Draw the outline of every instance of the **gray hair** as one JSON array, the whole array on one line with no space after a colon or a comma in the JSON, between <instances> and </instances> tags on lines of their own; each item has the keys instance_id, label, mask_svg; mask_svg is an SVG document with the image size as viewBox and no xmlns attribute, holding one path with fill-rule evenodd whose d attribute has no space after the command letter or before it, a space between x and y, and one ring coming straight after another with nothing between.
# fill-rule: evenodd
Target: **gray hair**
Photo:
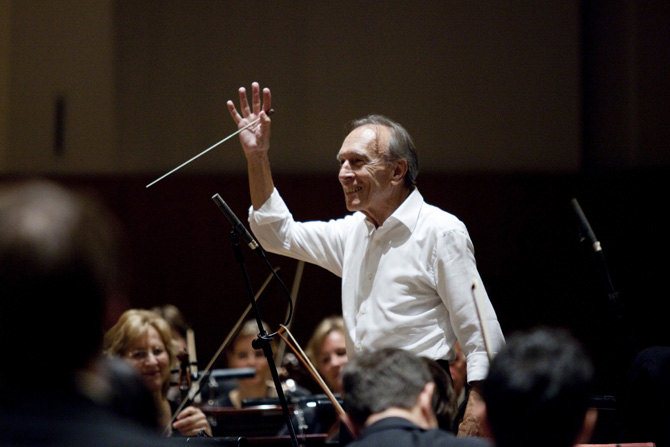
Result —
<instances>
[{"instance_id":1,"label":"gray hair","mask_svg":"<svg viewBox=\"0 0 670 447\"><path fill-rule=\"evenodd\" d=\"M387 154L389 161L407 160L408 169L404 178L405 186L411 190L416 186L416 181L419 171L418 158L415 146L412 138L406 129L398 123L385 116L376 114L372 114L367 116L354 120L348 126L349 131L359 127L368 125L375 126L383 126L389 129L390 133L389 145Z\"/></svg>"}]
</instances>

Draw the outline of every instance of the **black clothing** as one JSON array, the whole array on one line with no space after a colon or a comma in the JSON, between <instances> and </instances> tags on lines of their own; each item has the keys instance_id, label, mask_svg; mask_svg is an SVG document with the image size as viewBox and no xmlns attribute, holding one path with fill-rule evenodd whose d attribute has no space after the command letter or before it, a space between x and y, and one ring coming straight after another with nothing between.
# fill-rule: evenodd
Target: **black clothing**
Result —
<instances>
[{"instance_id":1,"label":"black clothing","mask_svg":"<svg viewBox=\"0 0 670 447\"><path fill-rule=\"evenodd\" d=\"M62 395L60 396L43 396L26 400L9 402L5 401L0 402L0 446L27 447L93 447L148 447L165 445L164 440L160 434L152 432L117 415L86 398L78 395Z\"/></svg>"},{"instance_id":2,"label":"black clothing","mask_svg":"<svg viewBox=\"0 0 670 447\"><path fill-rule=\"evenodd\" d=\"M435 446L458 447L492 447L491 443L482 438L471 437L459 438L445 430L437 429L423 429L406 419L398 417L387 417L363 429L360 437L347 445L347 447L422 447Z\"/></svg>"},{"instance_id":3,"label":"black clothing","mask_svg":"<svg viewBox=\"0 0 670 447\"><path fill-rule=\"evenodd\" d=\"M622 402L623 426L623 437L625 442L653 442L659 447L670 447L670 346L653 346L645 349L637 354L630 369Z\"/></svg>"}]
</instances>

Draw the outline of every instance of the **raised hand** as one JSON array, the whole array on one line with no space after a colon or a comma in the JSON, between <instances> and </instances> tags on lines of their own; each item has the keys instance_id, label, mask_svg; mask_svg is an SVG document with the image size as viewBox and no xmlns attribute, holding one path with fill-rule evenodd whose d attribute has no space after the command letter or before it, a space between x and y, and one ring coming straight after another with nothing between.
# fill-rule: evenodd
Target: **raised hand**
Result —
<instances>
[{"instance_id":1,"label":"raised hand","mask_svg":"<svg viewBox=\"0 0 670 447\"><path fill-rule=\"evenodd\" d=\"M249 127L239 134L239 138L244 151L247 156L257 153L268 153L270 142L270 125L271 121L268 115L271 108L271 93L269 88L264 88L262 92L263 97L261 102L261 91L258 82L252 82L252 90L251 107L249 104L245 87L240 87L239 92L239 101L240 111L237 110L232 100L227 101L227 106L230 114L239 129L244 127L253 122L258 121L258 123Z\"/></svg>"}]
</instances>

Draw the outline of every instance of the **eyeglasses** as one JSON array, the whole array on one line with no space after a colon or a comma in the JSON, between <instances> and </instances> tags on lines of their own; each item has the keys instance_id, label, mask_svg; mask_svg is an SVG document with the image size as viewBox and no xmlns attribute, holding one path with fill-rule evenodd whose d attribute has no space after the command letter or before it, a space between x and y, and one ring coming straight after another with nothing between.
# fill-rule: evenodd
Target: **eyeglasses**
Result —
<instances>
[{"instance_id":1,"label":"eyeglasses","mask_svg":"<svg viewBox=\"0 0 670 447\"><path fill-rule=\"evenodd\" d=\"M157 347L150 350L139 350L131 351L126 354L126 357L133 361L138 362L142 362L148 359L150 354L157 358L161 356L166 354L166 350L163 348Z\"/></svg>"}]
</instances>

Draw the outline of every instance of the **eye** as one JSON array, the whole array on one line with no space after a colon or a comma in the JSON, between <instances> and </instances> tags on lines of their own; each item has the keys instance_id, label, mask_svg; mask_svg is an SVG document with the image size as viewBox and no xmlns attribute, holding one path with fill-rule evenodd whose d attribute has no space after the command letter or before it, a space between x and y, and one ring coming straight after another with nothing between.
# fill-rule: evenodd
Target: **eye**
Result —
<instances>
[{"instance_id":1,"label":"eye","mask_svg":"<svg viewBox=\"0 0 670 447\"><path fill-rule=\"evenodd\" d=\"M135 351L131 351L128 355L129 358L136 361L140 361L146 359L148 355L147 351L139 350Z\"/></svg>"}]
</instances>

